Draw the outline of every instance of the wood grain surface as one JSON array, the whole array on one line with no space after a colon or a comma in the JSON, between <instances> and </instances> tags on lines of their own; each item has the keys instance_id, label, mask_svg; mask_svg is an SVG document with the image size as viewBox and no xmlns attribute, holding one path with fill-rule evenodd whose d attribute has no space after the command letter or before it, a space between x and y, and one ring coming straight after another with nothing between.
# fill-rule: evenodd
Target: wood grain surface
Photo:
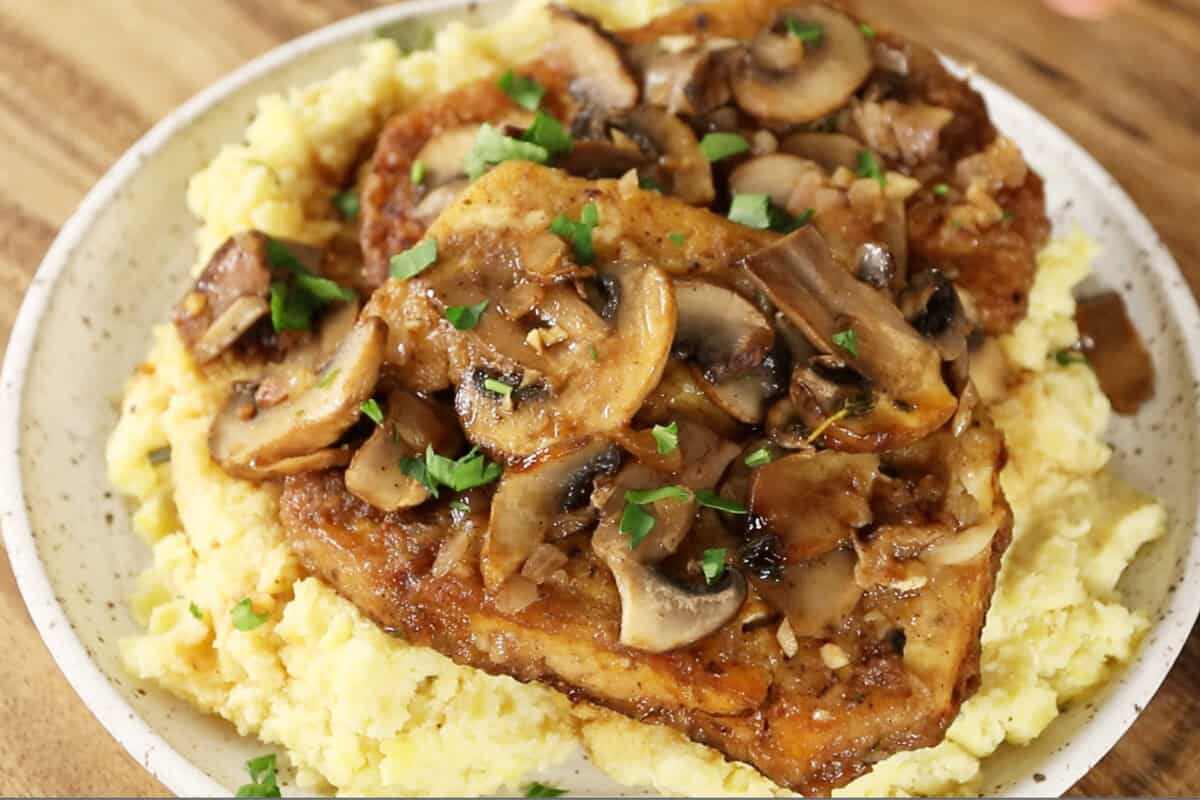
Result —
<instances>
[{"instance_id":1,"label":"wood grain surface","mask_svg":"<svg viewBox=\"0 0 1200 800\"><path fill-rule=\"evenodd\" d=\"M382 3L353 0L0 0L0 347L5 343L24 289L55 234L88 189L129 145L167 112L206 85L273 46L325 24ZM1195 292L1200 286L1200 0L1132 0L1118 17L1090 24L1058 18L1035 0L861 0L863 8L881 22L932 44L1012 89L1086 146L1127 188L1172 249ZM0 552L0 795L81 795L144 796L166 794L101 728L59 674L28 619L4 555ZM1200 789L1200 634L1195 633L1165 686L1120 744L1073 792L1088 795L1196 795Z\"/></svg>"}]
</instances>

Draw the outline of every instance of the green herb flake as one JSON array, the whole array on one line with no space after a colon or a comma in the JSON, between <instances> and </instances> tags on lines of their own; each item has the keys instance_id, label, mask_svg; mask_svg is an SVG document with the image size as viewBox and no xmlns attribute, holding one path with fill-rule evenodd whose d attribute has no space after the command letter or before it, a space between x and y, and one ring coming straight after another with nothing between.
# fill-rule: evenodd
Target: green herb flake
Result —
<instances>
[{"instance_id":1,"label":"green herb flake","mask_svg":"<svg viewBox=\"0 0 1200 800\"><path fill-rule=\"evenodd\" d=\"M341 372L341 368L334 368L321 377L319 381L316 383L316 387L321 389L328 388Z\"/></svg>"},{"instance_id":2,"label":"green herb flake","mask_svg":"<svg viewBox=\"0 0 1200 800\"><path fill-rule=\"evenodd\" d=\"M671 453L678 448L678 427L677 422L673 421L668 426L656 425L652 428L651 433L656 445L659 454L664 455Z\"/></svg>"},{"instance_id":3,"label":"green herb flake","mask_svg":"<svg viewBox=\"0 0 1200 800\"><path fill-rule=\"evenodd\" d=\"M864 22L865 23L860 23L859 28L864 37L871 39L877 38L877 31L873 26Z\"/></svg>"},{"instance_id":4,"label":"green herb flake","mask_svg":"<svg viewBox=\"0 0 1200 800\"><path fill-rule=\"evenodd\" d=\"M1074 364L1087 364L1086 356L1080 351L1068 348L1060 350L1053 354L1054 360L1061 366L1068 366Z\"/></svg>"},{"instance_id":5,"label":"green herb flake","mask_svg":"<svg viewBox=\"0 0 1200 800\"><path fill-rule=\"evenodd\" d=\"M789 33L807 45L817 45L823 40L824 34L824 30L822 26L816 23L808 22L803 22L791 17L785 18L785 25Z\"/></svg>"},{"instance_id":6,"label":"green herb flake","mask_svg":"<svg viewBox=\"0 0 1200 800\"><path fill-rule=\"evenodd\" d=\"M259 614L255 612L249 598L244 598L231 609L231 617L234 627L240 631L250 631L256 629L269 618L269 614Z\"/></svg>"},{"instance_id":7,"label":"green herb flake","mask_svg":"<svg viewBox=\"0 0 1200 800\"><path fill-rule=\"evenodd\" d=\"M342 217L347 221L354 220L358 215L360 208L360 202L358 194L352 190L348 190L337 193L333 196L332 201L334 206Z\"/></svg>"},{"instance_id":8,"label":"green herb flake","mask_svg":"<svg viewBox=\"0 0 1200 800\"><path fill-rule=\"evenodd\" d=\"M238 788L235 796L241 798L264 797L280 797L281 795L277 782L277 775L276 754L269 754L249 760L245 765L250 777L251 782Z\"/></svg>"},{"instance_id":9,"label":"green herb flake","mask_svg":"<svg viewBox=\"0 0 1200 800\"><path fill-rule=\"evenodd\" d=\"M321 307L332 302L353 300L356 295L352 290L342 287L333 281L319 276L307 269L299 259L280 241L267 237L265 247L267 259L273 268L286 271L292 275L290 280L279 279L272 282L270 289L270 308L273 327L278 332L289 330L306 330L310 326L314 312Z\"/></svg>"},{"instance_id":10,"label":"green herb flake","mask_svg":"<svg viewBox=\"0 0 1200 800\"><path fill-rule=\"evenodd\" d=\"M530 111L537 111L546 91L543 86L531 78L517 73L510 69L499 78L498 85L516 104Z\"/></svg>"},{"instance_id":11,"label":"green herb flake","mask_svg":"<svg viewBox=\"0 0 1200 800\"><path fill-rule=\"evenodd\" d=\"M458 330L471 330L477 326L483 313L489 305L489 301L485 300L476 305L460 306L452 306L445 309L445 318Z\"/></svg>"},{"instance_id":12,"label":"green herb flake","mask_svg":"<svg viewBox=\"0 0 1200 800\"><path fill-rule=\"evenodd\" d=\"M598 362L600 359L599 353L596 345L592 344L590 347L590 352L591 358L593 362Z\"/></svg>"},{"instance_id":13,"label":"green herb flake","mask_svg":"<svg viewBox=\"0 0 1200 800\"><path fill-rule=\"evenodd\" d=\"M672 232L668 234L668 240L677 247L682 247L688 239L688 234L683 232Z\"/></svg>"},{"instance_id":14,"label":"green herb flake","mask_svg":"<svg viewBox=\"0 0 1200 800\"><path fill-rule=\"evenodd\" d=\"M502 473L502 467L498 464L490 461L474 447L467 454L456 460L439 455L429 446L425 454L425 468L429 481L445 486L457 492L464 491L491 483L499 479Z\"/></svg>"},{"instance_id":15,"label":"green herb flake","mask_svg":"<svg viewBox=\"0 0 1200 800\"><path fill-rule=\"evenodd\" d=\"M155 466L171 462L172 453L170 445L150 451L147 455L150 464Z\"/></svg>"},{"instance_id":16,"label":"green herb flake","mask_svg":"<svg viewBox=\"0 0 1200 800\"><path fill-rule=\"evenodd\" d=\"M945 183L938 183L932 187L931 191L937 196L942 197L948 196L950 189L949 185Z\"/></svg>"},{"instance_id":17,"label":"green herb flake","mask_svg":"<svg viewBox=\"0 0 1200 800\"><path fill-rule=\"evenodd\" d=\"M764 230L769 229L771 225L771 217L770 213L771 205L769 196L765 194L736 194L733 198L728 217L731 221L753 228Z\"/></svg>"},{"instance_id":18,"label":"green herb flake","mask_svg":"<svg viewBox=\"0 0 1200 800\"><path fill-rule=\"evenodd\" d=\"M701 567L707 583L711 585L719 579L725 571L727 550L723 548L704 549L702 556Z\"/></svg>"},{"instance_id":19,"label":"green herb flake","mask_svg":"<svg viewBox=\"0 0 1200 800\"><path fill-rule=\"evenodd\" d=\"M460 500L451 500L448 506L453 510L463 513L470 513L470 508L466 503Z\"/></svg>"},{"instance_id":20,"label":"green herb flake","mask_svg":"<svg viewBox=\"0 0 1200 800\"><path fill-rule=\"evenodd\" d=\"M881 187L886 187L886 174L881 165L877 155L871 150L864 149L859 152L857 158L857 173L859 177L875 179L879 183Z\"/></svg>"},{"instance_id":21,"label":"green herb flake","mask_svg":"<svg viewBox=\"0 0 1200 800\"><path fill-rule=\"evenodd\" d=\"M273 328L277 332L289 330L307 330L310 326L313 313L317 306L317 300L294 286L282 281L274 281L270 287L270 309Z\"/></svg>"},{"instance_id":22,"label":"green herb flake","mask_svg":"<svg viewBox=\"0 0 1200 800\"><path fill-rule=\"evenodd\" d=\"M360 411L377 425L382 425L384 417L383 413L378 403L373 397L360 404Z\"/></svg>"},{"instance_id":23,"label":"green herb flake","mask_svg":"<svg viewBox=\"0 0 1200 800\"><path fill-rule=\"evenodd\" d=\"M544 148L550 156L554 156L570 152L574 146L574 141L567 129L556 119L542 111L538 111L533 122L522 137L522 141Z\"/></svg>"},{"instance_id":24,"label":"green herb flake","mask_svg":"<svg viewBox=\"0 0 1200 800\"><path fill-rule=\"evenodd\" d=\"M638 505L627 502L621 517L619 530L623 534L630 537L630 549L636 549L655 527L656 521L652 514L648 512Z\"/></svg>"},{"instance_id":25,"label":"green herb flake","mask_svg":"<svg viewBox=\"0 0 1200 800\"><path fill-rule=\"evenodd\" d=\"M538 782L532 782L524 789L524 796L528 798L552 798L559 797L567 793L567 790L545 784Z\"/></svg>"},{"instance_id":26,"label":"green herb flake","mask_svg":"<svg viewBox=\"0 0 1200 800\"><path fill-rule=\"evenodd\" d=\"M713 132L705 135L699 145L702 153L709 162L716 162L727 158L745 153L750 150L750 145L744 137L737 133L725 132Z\"/></svg>"},{"instance_id":27,"label":"green herb flake","mask_svg":"<svg viewBox=\"0 0 1200 800\"><path fill-rule=\"evenodd\" d=\"M858 350L857 335L853 327L846 330L834 333L831 338L834 344L847 352L854 357L858 357Z\"/></svg>"},{"instance_id":28,"label":"green herb flake","mask_svg":"<svg viewBox=\"0 0 1200 800\"><path fill-rule=\"evenodd\" d=\"M790 233L809 224L815 215L815 209L808 209L798 216L793 216L785 210L778 207L768 200L769 229L782 233Z\"/></svg>"},{"instance_id":29,"label":"green herb flake","mask_svg":"<svg viewBox=\"0 0 1200 800\"><path fill-rule=\"evenodd\" d=\"M642 490L626 490L625 495L626 504L645 505L664 500L687 500L691 499L691 493L686 488L676 485L670 485L657 488Z\"/></svg>"},{"instance_id":30,"label":"green herb flake","mask_svg":"<svg viewBox=\"0 0 1200 800\"><path fill-rule=\"evenodd\" d=\"M745 458L743 463L748 467L755 468L766 465L771 462L773 458L770 452L767 448L759 448L751 453Z\"/></svg>"},{"instance_id":31,"label":"green herb flake","mask_svg":"<svg viewBox=\"0 0 1200 800\"><path fill-rule=\"evenodd\" d=\"M343 287L329 279L310 274L302 274L295 277L296 285L305 292L322 304L341 301L346 302L355 299L356 295L353 290Z\"/></svg>"},{"instance_id":32,"label":"green herb flake","mask_svg":"<svg viewBox=\"0 0 1200 800\"><path fill-rule=\"evenodd\" d=\"M701 506L711 508L731 514L744 515L748 513L747 507L735 501L720 496L710 489L696 491L696 497Z\"/></svg>"},{"instance_id":33,"label":"green herb flake","mask_svg":"<svg viewBox=\"0 0 1200 800\"><path fill-rule=\"evenodd\" d=\"M203 613L200 609L195 602L189 602L189 612L195 619L199 620L203 620Z\"/></svg>"},{"instance_id":34,"label":"green herb flake","mask_svg":"<svg viewBox=\"0 0 1200 800\"><path fill-rule=\"evenodd\" d=\"M502 396L507 397L511 396L514 387L502 381L490 378L484 379L484 388L489 391Z\"/></svg>"},{"instance_id":35,"label":"green herb flake","mask_svg":"<svg viewBox=\"0 0 1200 800\"><path fill-rule=\"evenodd\" d=\"M426 239L403 253L392 256L390 266L392 277L403 280L409 279L422 272L436 262L438 255L437 241L433 239Z\"/></svg>"},{"instance_id":36,"label":"green herb flake","mask_svg":"<svg viewBox=\"0 0 1200 800\"><path fill-rule=\"evenodd\" d=\"M426 168L424 162L419 159L415 159L410 168L410 177L411 183L415 186L421 185L424 181L426 176Z\"/></svg>"},{"instance_id":37,"label":"green herb flake","mask_svg":"<svg viewBox=\"0 0 1200 800\"><path fill-rule=\"evenodd\" d=\"M540 145L506 136L491 124L483 124L480 129L472 148L464 160L464 170L471 179L476 179L493 166L506 161L515 160L522 160L545 164L550 158L550 152Z\"/></svg>"},{"instance_id":38,"label":"green herb flake","mask_svg":"<svg viewBox=\"0 0 1200 800\"><path fill-rule=\"evenodd\" d=\"M576 262L581 265L589 265L594 262L595 256L592 235L594 229L598 223L598 211L595 203L588 203L582 210L579 222L572 220L564 215L557 216L553 221L549 229L553 233L568 241L572 246Z\"/></svg>"},{"instance_id":39,"label":"green herb flake","mask_svg":"<svg viewBox=\"0 0 1200 800\"><path fill-rule=\"evenodd\" d=\"M402 474L416 481L424 486L435 499L439 496L439 489L437 481L430 475L423 457L401 457L399 466Z\"/></svg>"},{"instance_id":40,"label":"green herb flake","mask_svg":"<svg viewBox=\"0 0 1200 800\"><path fill-rule=\"evenodd\" d=\"M653 191L663 193L663 187L653 178L646 176L639 176L639 188L643 190Z\"/></svg>"}]
</instances>

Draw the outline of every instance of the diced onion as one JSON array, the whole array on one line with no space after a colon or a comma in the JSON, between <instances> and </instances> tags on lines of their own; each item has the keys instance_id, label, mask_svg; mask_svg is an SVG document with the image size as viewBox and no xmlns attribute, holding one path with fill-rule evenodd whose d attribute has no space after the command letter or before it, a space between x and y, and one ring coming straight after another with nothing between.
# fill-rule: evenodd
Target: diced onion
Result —
<instances>
[{"instance_id":1,"label":"diced onion","mask_svg":"<svg viewBox=\"0 0 1200 800\"><path fill-rule=\"evenodd\" d=\"M777 640L786 657L790 659L797 654L799 647L797 638L794 633L789 621L785 619L778 628L777 633Z\"/></svg>"},{"instance_id":2,"label":"diced onion","mask_svg":"<svg viewBox=\"0 0 1200 800\"><path fill-rule=\"evenodd\" d=\"M509 579L495 596L494 605L502 614L517 614L539 599L538 587L533 581L520 575L516 575Z\"/></svg>"}]
</instances>

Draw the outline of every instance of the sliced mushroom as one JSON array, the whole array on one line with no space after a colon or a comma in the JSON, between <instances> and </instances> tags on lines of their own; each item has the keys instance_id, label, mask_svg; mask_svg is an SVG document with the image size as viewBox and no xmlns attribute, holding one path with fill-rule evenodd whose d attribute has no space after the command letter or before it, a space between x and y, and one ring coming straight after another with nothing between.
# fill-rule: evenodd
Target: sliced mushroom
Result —
<instances>
[{"instance_id":1,"label":"sliced mushroom","mask_svg":"<svg viewBox=\"0 0 1200 800\"><path fill-rule=\"evenodd\" d=\"M556 162L558 167L573 175L590 179L618 178L632 170L636 170L651 165L655 159L655 154L646 152L635 146L631 147L629 142L616 142L600 139L579 139L575 144L571 151Z\"/></svg>"},{"instance_id":2,"label":"sliced mushroom","mask_svg":"<svg viewBox=\"0 0 1200 800\"><path fill-rule=\"evenodd\" d=\"M395 390L388 394L385 418L355 454L345 475L346 488L353 494L376 508L387 511L416 507L430 498L429 490L423 483L405 474L401 467L401 458L422 455L429 446L437 452L457 451L461 438L451 411L448 419L429 402L405 390Z\"/></svg>"},{"instance_id":3,"label":"sliced mushroom","mask_svg":"<svg viewBox=\"0 0 1200 800\"><path fill-rule=\"evenodd\" d=\"M872 454L845 454L831 451L791 455L756 469L750 483L749 506L757 530L770 530L779 537L785 562L789 564L809 561L850 543L855 531L873 522L869 498L879 469L879 457Z\"/></svg>"},{"instance_id":4,"label":"sliced mushroom","mask_svg":"<svg viewBox=\"0 0 1200 800\"><path fill-rule=\"evenodd\" d=\"M834 628L852 613L863 593L855 578L856 555L854 550L844 548L831 551L813 560L787 566L777 581L751 578L755 588L774 606L784 613L796 637L821 637Z\"/></svg>"},{"instance_id":5,"label":"sliced mushroom","mask_svg":"<svg viewBox=\"0 0 1200 800\"><path fill-rule=\"evenodd\" d=\"M561 450L553 451L535 465L521 471L509 470L505 472L492 503L490 522L484 542L481 560L481 567L485 588L494 593L516 573L541 544L551 537L551 530L563 520L563 515L587 504L595 478L615 472L620 463L620 454L617 448L602 438L570 444Z\"/></svg>"},{"instance_id":6,"label":"sliced mushroom","mask_svg":"<svg viewBox=\"0 0 1200 800\"><path fill-rule=\"evenodd\" d=\"M437 186L427 193L413 209L412 213L413 217L427 225L432 223L445 209L449 207L462 191L469 187L469 179L461 178Z\"/></svg>"},{"instance_id":7,"label":"sliced mushroom","mask_svg":"<svg viewBox=\"0 0 1200 800\"><path fill-rule=\"evenodd\" d=\"M631 54L643 74L643 95L646 103L665 109L670 114L681 113L691 115L704 114L729 102L732 96L728 74L730 43L722 40L698 43L681 50L669 50L657 42L635 49Z\"/></svg>"},{"instance_id":8,"label":"sliced mushroom","mask_svg":"<svg viewBox=\"0 0 1200 800\"><path fill-rule=\"evenodd\" d=\"M572 78L570 90L587 103L614 110L630 110L638 103L639 86L627 64L620 42L605 30L596 20L564 6L555 5L550 8L553 32L546 56L549 61L563 68Z\"/></svg>"},{"instance_id":9,"label":"sliced mushroom","mask_svg":"<svg viewBox=\"0 0 1200 800\"><path fill-rule=\"evenodd\" d=\"M701 150L695 134L689 126L677 117L660 109L643 105L612 123L619 130L625 130L636 140L640 138L649 142L649 149L658 155L655 176L667 193L693 205L709 205L716 197L710 163Z\"/></svg>"},{"instance_id":10,"label":"sliced mushroom","mask_svg":"<svg viewBox=\"0 0 1200 800\"><path fill-rule=\"evenodd\" d=\"M748 300L730 289L702 281L674 280L678 317L672 353L675 357L692 361L701 367L706 378L715 382L759 366L770 351L775 339L774 329L764 315Z\"/></svg>"},{"instance_id":11,"label":"sliced mushroom","mask_svg":"<svg viewBox=\"0 0 1200 800\"><path fill-rule=\"evenodd\" d=\"M255 230L236 234L225 241L213 255L193 287L175 308L173 318L178 332L198 363L204 363L215 358L270 311L267 302L271 279L271 269L266 256L266 237Z\"/></svg>"},{"instance_id":12,"label":"sliced mushroom","mask_svg":"<svg viewBox=\"0 0 1200 800\"><path fill-rule=\"evenodd\" d=\"M462 178L466 175L464 163L472 149L479 134L480 126L475 124L468 124L444 130L427 141L418 152L414 160L422 165L424 175L421 185L427 189L434 189Z\"/></svg>"},{"instance_id":13,"label":"sliced mushroom","mask_svg":"<svg viewBox=\"0 0 1200 800\"><path fill-rule=\"evenodd\" d=\"M260 478L274 462L312 454L334 443L359 417L361 404L371 395L377 380L386 338L386 326L373 316L359 323L340 346L316 383L299 395L266 409L257 409L251 400L248 406L243 393L236 391L214 420L208 436L211 455L228 473L241 477Z\"/></svg>"},{"instance_id":14,"label":"sliced mushroom","mask_svg":"<svg viewBox=\"0 0 1200 800\"><path fill-rule=\"evenodd\" d=\"M916 330L936 347L944 361L953 362L967 354L968 337L972 329L959 295L952 282L937 269L925 271L916 275L898 299L900 310Z\"/></svg>"},{"instance_id":15,"label":"sliced mushroom","mask_svg":"<svg viewBox=\"0 0 1200 800\"><path fill-rule=\"evenodd\" d=\"M819 408L820 416L812 427L835 414L840 417L827 426L826 442L840 450L867 451L892 448L913 442L944 425L956 412L957 401L942 379L941 360L936 349L915 331L889 299L860 281L834 261L827 245L816 230L803 228L748 258L748 271L773 303L798 327L815 346L848 365L867 380L873 396L869 405L860 403L835 409L808 402L809 409ZM821 389L802 382L792 397L801 408ZM839 346L834 340L835 335L854 331L854 347Z\"/></svg>"},{"instance_id":16,"label":"sliced mushroom","mask_svg":"<svg viewBox=\"0 0 1200 800\"><path fill-rule=\"evenodd\" d=\"M729 181L730 191L736 194L767 194L775 205L781 208L787 208L796 186L804 176L819 169L818 165L800 157L783 153L774 153L756 157L742 163L731 173Z\"/></svg>"},{"instance_id":17,"label":"sliced mushroom","mask_svg":"<svg viewBox=\"0 0 1200 800\"><path fill-rule=\"evenodd\" d=\"M813 122L842 107L870 75L873 65L867 41L858 25L846 15L827 6L815 4L783 12L771 30L779 31L785 28L788 20L819 26L823 34L818 42L804 44L802 57L794 65L781 69L778 59L770 59L775 63L761 63L762 48L751 48L735 67L732 82L733 93L739 106L762 120L791 124Z\"/></svg>"},{"instance_id":18,"label":"sliced mushroom","mask_svg":"<svg viewBox=\"0 0 1200 800\"><path fill-rule=\"evenodd\" d=\"M841 167L853 170L857 168L858 158L864 147L859 141L848 135L836 133L800 132L782 138L779 147L781 151L814 162L831 174Z\"/></svg>"}]
</instances>

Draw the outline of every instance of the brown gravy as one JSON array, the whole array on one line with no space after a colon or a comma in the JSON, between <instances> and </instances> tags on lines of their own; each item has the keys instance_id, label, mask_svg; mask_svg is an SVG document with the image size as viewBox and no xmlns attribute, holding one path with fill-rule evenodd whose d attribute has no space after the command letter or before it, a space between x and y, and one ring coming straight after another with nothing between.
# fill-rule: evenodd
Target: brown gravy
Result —
<instances>
[{"instance_id":1,"label":"brown gravy","mask_svg":"<svg viewBox=\"0 0 1200 800\"><path fill-rule=\"evenodd\" d=\"M1080 330L1082 346L1104 392L1117 412L1124 415L1134 415L1154 394L1155 374L1152 360L1128 314L1123 300L1117 292L1106 292L1080 301L1077 306L1076 319Z\"/></svg>"}]
</instances>

